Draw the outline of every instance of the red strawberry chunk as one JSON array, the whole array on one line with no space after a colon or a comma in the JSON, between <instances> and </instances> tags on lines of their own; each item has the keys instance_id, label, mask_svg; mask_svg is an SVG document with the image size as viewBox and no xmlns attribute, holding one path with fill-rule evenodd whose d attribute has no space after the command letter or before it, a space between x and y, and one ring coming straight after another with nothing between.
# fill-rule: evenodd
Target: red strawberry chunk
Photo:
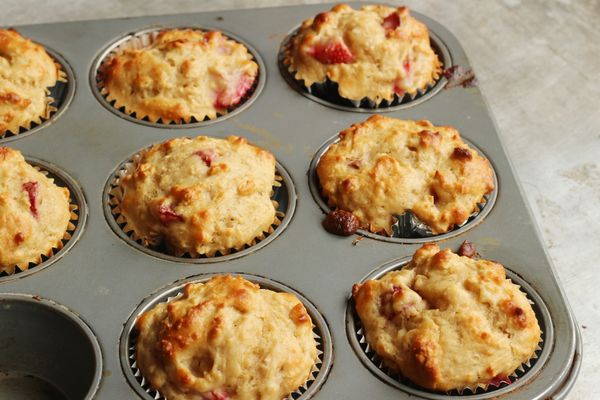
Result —
<instances>
[{"instance_id":1,"label":"red strawberry chunk","mask_svg":"<svg viewBox=\"0 0 600 400\"><path fill-rule=\"evenodd\" d=\"M498 387L503 383L510 384L511 382L507 375L505 375L501 374L503 375L498 375L491 380L490 379L489 385L496 386L494 387Z\"/></svg>"},{"instance_id":2,"label":"red strawberry chunk","mask_svg":"<svg viewBox=\"0 0 600 400\"><path fill-rule=\"evenodd\" d=\"M176 213L170 204L161 204L158 209L159 216L161 223L165 226L175 222L183 222L183 216Z\"/></svg>"},{"instance_id":3,"label":"red strawberry chunk","mask_svg":"<svg viewBox=\"0 0 600 400\"><path fill-rule=\"evenodd\" d=\"M29 200L31 213L37 218L38 216L37 202L38 190L38 182L27 182L22 185L22 189L27 192Z\"/></svg>"},{"instance_id":4,"label":"red strawberry chunk","mask_svg":"<svg viewBox=\"0 0 600 400\"><path fill-rule=\"evenodd\" d=\"M235 84L228 86L217 94L217 97L214 104L215 107L221 109L226 109L233 106L237 105L250 89L254 83L254 79L246 75L242 75Z\"/></svg>"},{"instance_id":5,"label":"red strawberry chunk","mask_svg":"<svg viewBox=\"0 0 600 400\"><path fill-rule=\"evenodd\" d=\"M203 394L204 399L209 400L230 400L230 395L226 392L221 391L213 390L204 395Z\"/></svg>"},{"instance_id":6,"label":"red strawberry chunk","mask_svg":"<svg viewBox=\"0 0 600 400\"><path fill-rule=\"evenodd\" d=\"M206 165L209 168L216 157L216 153L212 150L210 149L208 150L200 150L194 153L194 154L199 156Z\"/></svg>"},{"instance_id":7,"label":"red strawberry chunk","mask_svg":"<svg viewBox=\"0 0 600 400\"><path fill-rule=\"evenodd\" d=\"M391 14L384 18L382 25L386 32L392 31L399 27L400 25L400 19L399 15L395 12L391 13Z\"/></svg>"},{"instance_id":8,"label":"red strawberry chunk","mask_svg":"<svg viewBox=\"0 0 600 400\"><path fill-rule=\"evenodd\" d=\"M394 92L400 97L404 96L405 92L406 93L404 89L401 88L398 81L396 81L393 88Z\"/></svg>"},{"instance_id":9,"label":"red strawberry chunk","mask_svg":"<svg viewBox=\"0 0 600 400\"><path fill-rule=\"evenodd\" d=\"M410 58L409 59L408 55L404 61L403 66L406 73L409 73L411 69L411 65Z\"/></svg>"},{"instance_id":10,"label":"red strawberry chunk","mask_svg":"<svg viewBox=\"0 0 600 400\"><path fill-rule=\"evenodd\" d=\"M311 49L308 53L320 62L324 64L330 64L351 63L355 61L354 56L343 42L331 42L324 45L318 45Z\"/></svg>"}]
</instances>

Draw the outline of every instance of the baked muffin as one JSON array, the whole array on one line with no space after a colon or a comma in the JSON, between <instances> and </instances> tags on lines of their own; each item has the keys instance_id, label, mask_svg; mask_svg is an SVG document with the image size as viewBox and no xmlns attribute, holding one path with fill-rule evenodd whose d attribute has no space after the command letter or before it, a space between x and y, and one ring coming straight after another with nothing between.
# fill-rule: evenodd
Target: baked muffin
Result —
<instances>
[{"instance_id":1,"label":"baked muffin","mask_svg":"<svg viewBox=\"0 0 600 400\"><path fill-rule=\"evenodd\" d=\"M417 250L409 264L400 270L389 272L379 280L370 280L353 288L356 310L363 326L367 341L386 366L402 375L418 385L431 390L444 391L496 384L500 380L504 381L519 367L533 356L541 339L541 331L529 301L519 287L506 278L504 266L492 261L459 256L448 249L442 250L435 244L426 244Z\"/></svg>"},{"instance_id":2,"label":"baked muffin","mask_svg":"<svg viewBox=\"0 0 600 400\"><path fill-rule=\"evenodd\" d=\"M253 56L244 45L227 38L217 31L206 32L188 29L174 29L160 32L150 45L142 48L125 48L112 56L101 67L99 73L100 86L108 101L113 101L116 108L124 107L127 114L135 113L138 119L148 118L152 123L160 120L164 123L176 123L189 122L194 118L200 122L206 117L213 119L239 104L252 88L257 78L258 66L253 60Z\"/></svg>"},{"instance_id":3,"label":"baked muffin","mask_svg":"<svg viewBox=\"0 0 600 400\"><path fill-rule=\"evenodd\" d=\"M49 88L55 85L61 76L60 67L46 52L43 47L23 37L13 29L0 29L0 137L8 132L17 135L22 127L29 130L31 123L41 123L43 119L48 118L51 111L50 104L53 100L49 97Z\"/></svg>"},{"instance_id":4,"label":"baked muffin","mask_svg":"<svg viewBox=\"0 0 600 400\"><path fill-rule=\"evenodd\" d=\"M171 253L178 255L189 254L193 256L204 255L213 256L217 251L225 255L232 249L240 249L269 232L272 224L276 223L276 208L270 197L275 178L275 158L271 153L247 143L246 139L232 136L225 140L201 136L194 138L177 138L154 146L141 152L132 169L119 182L122 197L118 211L126 223L125 231L131 231L147 245L155 246L164 242Z\"/></svg>"},{"instance_id":5,"label":"baked muffin","mask_svg":"<svg viewBox=\"0 0 600 400\"><path fill-rule=\"evenodd\" d=\"M317 171L323 194L327 199L330 206L351 212L358 218L363 228L375 232L392 235L392 226L398 217L407 211L412 211L416 217L429 226L434 234L444 233L465 222L488 193L494 189L493 171L488 160L481 156L462 141L457 130L451 127L438 127L427 121L409 121L375 115L363 122L353 125L339 134L339 142L332 144L319 160Z\"/></svg>"},{"instance_id":6,"label":"baked muffin","mask_svg":"<svg viewBox=\"0 0 600 400\"><path fill-rule=\"evenodd\" d=\"M25 271L30 263L41 263L41 255L48 256L53 255L53 248L62 248L62 240L65 236L69 225L70 215L69 193L68 189L56 186L52 180L27 163L19 151L4 147L0 147L0 272L12 275L15 271L15 267Z\"/></svg>"},{"instance_id":7,"label":"baked muffin","mask_svg":"<svg viewBox=\"0 0 600 400\"><path fill-rule=\"evenodd\" d=\"M343 98L356 101L366 98L378 104L383 100L391 101L407 94L414 96L420 90L424 90L439 78L442 67L441 63L430 45L428 29L425 25L412 17L407 7L392 8L380 5L367 5L356 11L346 4L338 4L329 11L319 14L314 18L304 21L297 33L290 41L284 55L284 63L296 80L302 80L308 89L315 83L323 83L328 80L337 83L339 95Z\"/></svg>"},{"instance_id":8,"label":"baked muffin","mask_svg":"<svg viewBox=\"0 0 600 400\"><path fill-rule=\"evenodd\" d=\"M170 400L206 399L249 400L281 400L304 384L308 379L317 358L316 344L312 330L312 321L303 305L294 295L266 290L240 277L217 276L203 284L188 284L182 296L167 304L162 303L140 316L137 322L138 336L136 346L137 366L153 388Z\"/></svg>"}]
</instances>

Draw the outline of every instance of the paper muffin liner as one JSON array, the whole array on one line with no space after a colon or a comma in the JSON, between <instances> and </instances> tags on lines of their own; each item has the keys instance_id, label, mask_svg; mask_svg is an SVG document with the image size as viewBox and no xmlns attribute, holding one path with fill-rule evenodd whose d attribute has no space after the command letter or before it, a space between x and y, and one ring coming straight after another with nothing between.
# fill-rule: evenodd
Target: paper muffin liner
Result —
<instances>
[{"instance_id":1,"label":"paper muffin liner","mask_svg":"<svg viewBox=\"0 0 600 400\"><path fill-rule=\"evenodd\" d=\"M133 35L122 43L111 49L111 51L105 55L99 64L96 74L96 85L100 94L111 107L135 119L162 125L177 125L194 123L218 119L230 113L244 104L256 92L260 76L260 65L257 61L254 54L242 43L222 32L221 33L227 40L231 40L244 46L254 61L259 67L253 83L251 87L243 96L238 103L228 108L225 114L217 112L213 115L201 114L194 114L182 119L171 119L160 117L153 119L149 116L137 110L128 107L113 96L105 85L101 71L109 60L127 50L138 50L146 48L152 45L162 31L174 29L190 29L201 32L209 32L208 30L189 28L166 28L140 32Z\"/></svg>"},{"instance_id":2,"label":"paper muffin liner","mask_svg":"<svg viewBox=\"0 0 600 400\"><path fill-rule=\"evenodd\" d=\"M130 334L129 339L129 345L127 348L127 355L130 367L136 380L143 390L155 400L169 400L157 390L151 387L150 383L142 374L137 365L136 352L136 346L138 333L137 329L133 329ZM323 339L317 326L313 324L313 336L317 345L317 357L309 374L306 381L294 391L282 400L289 400L300 399L316 379L319 372L323 364L324 344ZM181 291L175 296L168 297L163 303L169 303L182 295Z\"/></svg>"},{"instance_id":3,"label":"paper muffin liner","mask_svg":"<svg viewBox=\"0 0 600 400\"><path fill-rule=\"evenodd\" d=\"M251 247L262 241L275 232L275 229L282 223L285 213L279 210L279 203L273 198L276 188L281 187L282 177L276 174L271 193L271 201L275 210L275 215L273 221L267 230L262 232L251 240L237 247L217 250L206 253L200 253L195 251L189 252L172 251L161 246L161 236L155 241L148 240L141 233L136 231L127 221L126 217L121 213L120 204L124 195L119 183L124 176L132 174L140 160L140 154L136 153L130 160L121 165L123 167L118 170L110 183L109 197L108 202L111 209L111 213L116 222L126 235L132 240L149 249L157 251L162 253L184 258L199 258L203 257L210 258L223 256L238 252Z\"/></svg>"},{"instance_id":4,"label":"paper muffin liner","mask_svg":"<svg viewBox=\"0 0 600 400\"><path fill-rule=\"evenodd\" d=\"M391 100L384 99L378 100L367 97L358 100L342 97L339 93L339 87L338 83L326 77L323 82L316 82L311 85L307 85L304 80L296 77L297 71L292 68L290 63L293 38L297 35L297 31L291 34L285 39L281 46L279 57L280 69L290 83L292 83L299 89L331 103L352 108L382 109L396 106L414 101L430 92L439 82L443 76L444 64L445 60L441 53L437 48L437 44L432 47L440 62L440 68L433 73L433 81L428 83L425 87L417 89L415 93L405 93L401 95L394 93Z\"/></svg>"},{"instance_id":5,"label":"paper muffin liner","mask_svg":"<svg viewBox=\"0 0 600 400\"><path fill-rule=\"evenodd\" d=\"M42 114L37 116L32 119L21 124L16 132L9 130L3 133L0 133L0 139L9 138L7 137L17 136L30 130L31 129L36 127L51 119L58 110L58 109L54 104L56 100L52 95L51 90L52 88L56 88L59 84L69 84L68 75L61 64L55 60L53 60L58 72L57 80L54 86L45 88L46 97L45 101L46 103L46 107ZM49 53L49 57L53 57Z\"/></svg>"},{"instance_id":6,"label":"paper muffin liner","mask_svg":"<svg viewBox=\"0 0 600 400\"><path fill-rule=\"evenodd\" d=\"M10 276L34 268L48 260L61 250L71 238L77 226L79 219L79 207L73 198L73 194L69 189L70 195L69 204L70 218L65 232L62 238L54 244L50 246L47 250L38 255L34 260L6 267L0 273L0 277ZM47 176L49 175L49 172L35 166L38 171ZM53 178L49 177L53 183L54 182Z\"/></svg>"},{"instance_id":7,"label":"paper muffin liner","mask_svg":"<svg viewBox=\"0 0 600 400\"><path fill-rule=\"evenodd\" d=\"M511 385L522 377L530 370L537 360L541 352L544 345L544 331L541 329L540 340L531 357L516 368L509 376L496 378L487 383L480 383L444 392L442 391L434 391L420 386L414 383L408 378L404 377L400 372L388 366L385 362L372 348L367 340L361 320L352 302L352 309L354 324L354 333L362 350L371 362L381 371L394 380L422 391L433 393L444 393L450 396L459 396L493 392L495 390ZM529 303L535 307L535 303L530 297L528 292L523 290L521 286L507 278L512 283L516 285L522 293L526 296ZM543 320L541 315L532 307L539 325ZM392 270L399 270L408 264L406 263Z\"/></svg>"}]
</instances>

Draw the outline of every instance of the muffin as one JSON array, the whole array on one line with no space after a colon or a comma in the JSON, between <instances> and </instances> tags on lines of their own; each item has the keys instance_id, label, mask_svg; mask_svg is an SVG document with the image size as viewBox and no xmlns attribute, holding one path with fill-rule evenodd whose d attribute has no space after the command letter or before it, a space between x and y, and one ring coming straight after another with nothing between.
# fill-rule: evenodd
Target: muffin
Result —
<instances>
[{"instance_id":1,"label":"muffin","mask_svg":"<svg viewBox=\"0 0 600 400\"><path fill-rule=\"evenodd\" d=\"M285 51L283 62L295 79L303 82L307 88L328 81L336 83L340 97L353 101L359 101L366 98L377 104L384 100L390 102L407 94L413 97L420 91L424 90L439 78L442 68L442 64L430 45L429 34L426 26L412 17L407 7L392 8L380 5L367 5L356 11L346 4L340 4L333 7L330 11L322 13L311 19L304 21L295 35L289 42Z\"/></svg>"},{"instance_id":2,"label":"muffin","mask_svg":"<svg viewBox=\"0 0 600 400\"><path fill-rule=\"evenodd\" d=\"M139 334L136 340L136 360L138 368L153 388L170 400L206 399L251 400L281 400L304 384L309 378L317 357L316 343L312 330L312 321L303 305L294 295L266 290L240 277L217 276L202 284L187 284L182 296L167 304L162 303L140 316L136 323Z\"/></svg>"},{"instance_id":3,"label":"muffin","mask_svg":"<svg viewBox=\"0 0 600 400\"><path fill-rule=\"evenodd\" d=\"M507 278L503 266L493 261L460 256L447 249L442 250L434 244L426 244L416 251L410 263L400 270L390 272L378 279L355 285L353 292L356 310L361 321L367 341L388 368L399 373L421 387L436 391L482 387L508 380L508 376L534 356L541 338L541 332L534 312L525 294Z\"/></svg>"},{"instance_id":4,"label":"muffin","mask_svg":"<svg viewBox=\"0 0 600 400\"><path fill-rule=\"evenodd\" d=\"M393 233L392 226L403 213L410 211L436 234L444 233L465 222L484 200L484 196L494 189L493 171L488 160L484 158L462 141L458 131L451 127L438 127L427 121L409 121L374 115L363 122L353 125L339 134L339 141L331 145L321 158L317 166L317 173L323 193L330 206L350 212L357 217L363 229L388 235Z\"/></svg>"},{"instance_id":5,"label":"muffin","mask_svg":"<svg viewBox=\"0 0 600 400\"><path fill-rule=\"evenodd\" d=\"M160 120L164 123L188 123L194 119L200 122L206 118L213 119L238 105L250 92L257 78L258 66L253 60L253 56L244 45L227 38L217 31L206 32L188 29L163 30L151 41L150 45L140 48L125 45L101 65L99 72L99 84L102 92L117 109L124 107L126 114L134 114L139 119L147 118L151 123Z\"/></svg>"},{"instance_id":6,"label":"muffin","mask_svg":"<svg viewBox=\"0 0 600 400\"><path fill-rule=\"evenodd\" d=\"M49 104L54 100L50 97L48 88L54 86L61 77L60 65L55 62L47 53L43 47L23 37L13 29L0 29L0 138L8 132L19 135L20 128L29 129L32 123L40 124L42 120L48 118L52 109Z\"/></svg>"},{"instance_id":7,"label":"muffin","mask_svg":"<svg viewBox=\"0 0 600 400\"><path fill-rule=\"evenodd\" d=\"M180 256L184 254L213 256L217 252L228 254L232 248L238 250L254 243L255 239L264 237L264 232L270 232L272 224L277 223L275 203L270 199L275 178L275 158L271 153L247 143L246 139L232 136L226 139L220 139L201 136L194 138L176 138L141 151L132 168L119 180L120 204L117 211L126 224L125 231L132 232L135 238L150 246L165 245L170 253Z\"/></svg>"},{"instance_id":8,"label":"muffin","mask_svg":"<svg viewBox=\"0 0 600 400\"><path fill-rule=\"evenodd\" d=\"M27 163L19 151L4 147L0 147L0 272L7 274L14 274L16 266L21 270L26 270L30 263L39 264L44 256L51 256L54 248L62 248L62 241L67 232L71 213L69 201L70 196L68 189L56 186L51 179Z\"/></svg>"}]
</instances>

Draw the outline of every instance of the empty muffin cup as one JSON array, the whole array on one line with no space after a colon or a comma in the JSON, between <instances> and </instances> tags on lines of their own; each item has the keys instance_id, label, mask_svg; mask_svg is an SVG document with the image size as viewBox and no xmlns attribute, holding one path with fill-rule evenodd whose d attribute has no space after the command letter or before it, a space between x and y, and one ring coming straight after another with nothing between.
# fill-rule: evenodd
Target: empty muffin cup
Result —
<instances>
[{"instance_id":1,"label":"empty muffin cup","mask_svg":"<svg viewBox=\"0 0 600 400\"><path fill-rule=\"evenodd\" d=\"M34 296L22 294L1 294L0 299L0 345L2 349L2 356L0 360L0 398L16 400L25 399L29 400L40 399L65 400L92 399L100 382L102 367L102 359L100 347L94 334L85 322L65 307L51 301Z\"/></svg>"}]
</instances>

